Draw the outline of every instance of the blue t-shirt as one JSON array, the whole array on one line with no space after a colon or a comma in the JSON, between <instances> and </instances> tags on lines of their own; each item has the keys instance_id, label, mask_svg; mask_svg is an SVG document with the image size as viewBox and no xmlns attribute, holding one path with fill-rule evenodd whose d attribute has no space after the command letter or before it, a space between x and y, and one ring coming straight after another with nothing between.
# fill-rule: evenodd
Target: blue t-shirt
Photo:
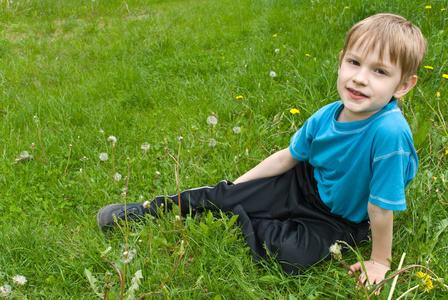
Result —
<instances>
[{"instance_id":1,"label":"blue t-shirt","mask_svg":"<svg viewBox=\"0 0 448 300\"><path fill-rule=\"evenodd\" d=\"M328 105L320 109L306 121L302 128L295 133L291 140L290 151L294 158L301 161L308 161L315 168L314 175L318 185L318 190L322 200L331 210L335 214L357 223L368 219L367 206L369 202L389 210L406 210L406 202L404 189L415 176L418 164L418 159L413 145L412 134L408 125L397 105L396 100L389 103L380 111L366 120L344 123L336 121L337 117L344 105L340 101Z\"/></svg>"}]
</instances>

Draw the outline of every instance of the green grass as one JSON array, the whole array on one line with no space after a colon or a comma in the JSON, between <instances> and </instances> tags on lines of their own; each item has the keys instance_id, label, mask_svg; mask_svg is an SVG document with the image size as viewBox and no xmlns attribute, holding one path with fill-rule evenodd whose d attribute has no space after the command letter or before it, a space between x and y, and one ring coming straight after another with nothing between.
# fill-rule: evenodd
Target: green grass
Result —
<instances>
[{"instance_id":1,"label":"green grass","mask_svg":"<svg viewBox=\"0 0 448 300\"><path fill-rule=\"evenodd\" d=\"M254 265L249 249L230 216L218 214L184 219L182 234L178 229L174 212L133 228L127 237L118 230L106 238L96 225L96 211L106 204L124 201L125 176L130 174L126 202L149 200L153 195L177 192L174 160L164 155L167 150L177 158L179 148L178 137L182 136L179 180L181 189L215 184L222 179L233 180L273 152L287 146L292 135L312 113L325 104L338 100L336 85L338 55L347 30L356 22L374 13L389 12L401 14L419 26L428 40L429 49L423 65L434 67L420 69L418 86L403 100L403 111L413 131L420 162L419 173L407 190L408 210L395 214L393 270L397 268L402 252L407 253L404 265L422 264L447 281L448 236L447 182L448 178L447 85L443 74L448 74L447 35L447 1L329 1L246 0L198 1L115 0L101 1L18 0L0 2L0 163L0 285L11 284L16 299L97 299L85 273L86 268L96 278L99 294L104 295L105 281L111 281L107 299L119 299L120 280L113 266L101 259L101 252L112 247L105 257L116 265L124 275L125 291L132 285L131 279L140 269L143 277L134 297L153 292L151 299L363 299L354 286L353 279L337 261L329 261L312 268L295 277L284 275L276 262ZM418 283L415 268L399 276L394 299ZM435 288L428 293L413 292L405 299L444 299L448 292ZM114 152L114 169L124 178L116 183L112 179L111 145L104 140L112 134L118 139ZM137 252L123 273L122 252L124 243ZM31 143L35 143L34 160L14 163L22 151L32 152ZM210 147L211 129L205 119L214 113L219 123L212 129L216 147ZM28 281L22 288L12 284L12 276L24 274ZM366 259L370 254L370 243L359 246L358 250ZM343 260L349 264L356 262L355 253L347 253ZM388 281L379 299L386 299L391 285ZM103 163L99 158L101 152L109 152L109 160ZM152 145L146 153L139 147L144 141ZM236 125L243 129L239 135L231 131ZM300 109L300 115L288 113L291 108ZM268 76L271 71L277 72L275 79ZM37 128L33 116L39 119Z\"/></svg>"}]
</instances>

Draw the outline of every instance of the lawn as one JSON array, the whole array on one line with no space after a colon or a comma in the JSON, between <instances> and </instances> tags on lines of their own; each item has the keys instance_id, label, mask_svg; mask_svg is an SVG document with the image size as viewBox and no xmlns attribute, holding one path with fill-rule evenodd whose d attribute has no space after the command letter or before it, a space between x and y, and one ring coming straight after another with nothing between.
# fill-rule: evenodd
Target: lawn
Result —
<instances>
[{"instance_id":1,"label":"lawn","mask_svg":"<svg viewBox=\"0 0 448 300\"><path fill-rule=\"evenodd\" d=\"M447 100L448 62L448 1L412 2L401 0L360 1L226 0L72 0L1 0L0 5L0 167L0 286L11 288L10 299L365 299L364 291L356 289L355 278L336 260L326 261L295 276L284 275L275 260L255 265L251 252L231 215L206 212L201 216L184 217L179 223L176 210L142 224L121 224L121 228L104 235L96 225L96 212L106 204L120 202L141 202L189 188L215 184L224 179L233 180L276 151L287 147L292 136L315 111L324 105L339 100L336 85L338 58L347 31L356 22L372 14L386 12L401 14L420 27L428 42L428 51L415 88L403 98L401 108L413 132L420 163L418 174L406 190L408 210L394 214L394 243L391 275L400 269L406 269L398 276L392 300L412 290L401 299L447 299L448 225L448 108ZM371 243L365 243L343 255L342 262L349 265L370 256ZM374 299L387 299L393 288L390 279ZM19 274L28 280L22 285L16 283ZM217 125L206 123L210 116L216 117Z\"/></svg>"}]
</instances>

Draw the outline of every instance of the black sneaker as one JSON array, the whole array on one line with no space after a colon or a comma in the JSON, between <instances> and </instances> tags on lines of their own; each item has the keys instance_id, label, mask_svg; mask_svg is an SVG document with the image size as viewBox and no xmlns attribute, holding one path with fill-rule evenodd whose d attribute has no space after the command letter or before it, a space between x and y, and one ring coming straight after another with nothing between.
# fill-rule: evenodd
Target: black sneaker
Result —
<instances>
[{"instance_id":1,"label":"black sneaker","mask_svg":"<svg viewBox=\"0 0 448 300\"><path fill-rule=\"evenodd\" d=\"M140 220L144 219L145 214L149 213L149 210L143 206L143 203L131 203L126 205L126 212L124 204L110 204L101 208L97 215L97 224L103 231L107 231L111 229L116 225L114 221L114 214L117 220L125 220L125 216L127 215L127 220Z\"/></svg>"}]
</instances>

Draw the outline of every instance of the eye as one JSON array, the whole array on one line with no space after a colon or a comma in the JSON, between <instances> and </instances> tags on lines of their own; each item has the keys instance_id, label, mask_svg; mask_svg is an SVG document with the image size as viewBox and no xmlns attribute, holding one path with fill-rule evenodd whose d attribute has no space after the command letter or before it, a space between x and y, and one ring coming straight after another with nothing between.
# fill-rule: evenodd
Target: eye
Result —
<instances>
[{"instance_id":1,"label":"eye","mask_svg":"<svg viewBox=\"0 0 448 300\"><path fill-rule=\"evenodd\" d=\"M348 59L348 63L356 66L358 66L361 64L357 61L352 59Z\"/></svg>"},{"instance_id":2,"label":"eye","mask_svg":"<svg viewBox=\"0 0 448 300\"><path fill-rule=\"evenodd\" d=\"M387 75L387 72L382 69L376 69L375 72L382 75Z\"/></svg>"}]
</instances>

